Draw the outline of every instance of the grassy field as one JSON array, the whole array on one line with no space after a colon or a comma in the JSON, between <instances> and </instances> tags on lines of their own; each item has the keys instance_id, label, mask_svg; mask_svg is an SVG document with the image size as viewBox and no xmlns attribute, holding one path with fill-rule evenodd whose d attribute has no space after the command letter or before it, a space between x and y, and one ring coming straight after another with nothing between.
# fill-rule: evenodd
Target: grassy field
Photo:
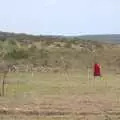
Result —
<instances>
[{"instance_id":1,"label":"grassy field","mask_svg":"<svg viewBox=\"0 0 120 120\"><path fill-rule=\"evenodd\" d=\"M0 97L0 120L119 120L120 118L120 103L119 99L120 95L120 88L119 84L120 82L119 75L111 74L105 74L101 80L98 78L94 81L92 76L91 74L89 79L88 80L88 75L84 73L78 72L66 73L62 74L58 73L34 73L34 76L32 77L31 73L9 73L6 79L5 95L4 97Z\"/></svg>"}]
</instances>

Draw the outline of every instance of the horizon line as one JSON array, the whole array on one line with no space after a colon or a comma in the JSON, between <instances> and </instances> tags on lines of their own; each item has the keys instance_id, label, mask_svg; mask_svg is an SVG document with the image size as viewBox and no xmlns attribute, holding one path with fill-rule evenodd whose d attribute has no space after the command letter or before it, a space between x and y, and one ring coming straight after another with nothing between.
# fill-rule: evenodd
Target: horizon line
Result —
<instances>
[{"instance_id":1,"label":"horizon line","mask_svg":"<svg viewBox=\"0 0 120 120\"><path fill-rule=\"evenodd\" d=\"M89 33L75 34L74 33L68 34L51 34L53 33L49 34L44 33L40 34L35 33L37 34L26 32L18 32L10 31L6 31L0 30L0 32L14 34L22 34L36 36L57 36L70 37L84 36L100 35L120 35L120 33Z\"/></svg>"}]
</instances>

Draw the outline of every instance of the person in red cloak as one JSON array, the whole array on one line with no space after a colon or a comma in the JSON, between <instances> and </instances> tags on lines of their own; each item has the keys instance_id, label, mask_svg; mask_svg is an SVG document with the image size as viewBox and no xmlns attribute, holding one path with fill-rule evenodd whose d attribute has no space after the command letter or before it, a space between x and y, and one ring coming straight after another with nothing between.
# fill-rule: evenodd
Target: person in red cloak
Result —
<instances>
[{"instance_id":1,"label":"person in red cloak","mask_svg":"<svg viewBox=\"0 0 120 120\"><path fill-rule=\"evenodd\" d=\"M94 65L94 77L98 77L97 76L101 77L101 68L100 64L96 63Z\"/></svg>"}]
</instances>

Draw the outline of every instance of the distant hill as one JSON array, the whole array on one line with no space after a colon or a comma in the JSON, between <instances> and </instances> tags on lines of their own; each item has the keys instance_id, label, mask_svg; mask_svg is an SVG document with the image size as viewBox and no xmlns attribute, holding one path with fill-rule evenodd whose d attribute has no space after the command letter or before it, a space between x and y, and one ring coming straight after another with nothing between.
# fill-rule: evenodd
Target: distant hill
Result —
<instances>
[{"instance_id":1,"label":"distant hill","mask_svg":"<svg viewBox=\"0 0 120 120\"><path fill-rule=\"evenodd\" d=\"M113 43L120 43L120 34L111 34L107 35L91 35L81 36L78 38L85 40L91 40L104 42Z\"/></svg>"},{"instance_id":2,"label":"distant hill","mask_svg":"<svg viewBox=\"0 0 120 120\"><path fill-rule=\"evenodd\" d=\"M4 32L0 31L0 40L5 40L11 38L11 39L13 38L17 40L33 40L31 41L35 40L39 40L37 41L42 40L86 40L90 41L89 40L101 42L114 43L120 43L120 34L114 34L98 35L92 35L76 36L71 36L73 37L69 36L65 36L49 35L33 35L21 33L14 33Z\"/></svg>"}]
</instances>

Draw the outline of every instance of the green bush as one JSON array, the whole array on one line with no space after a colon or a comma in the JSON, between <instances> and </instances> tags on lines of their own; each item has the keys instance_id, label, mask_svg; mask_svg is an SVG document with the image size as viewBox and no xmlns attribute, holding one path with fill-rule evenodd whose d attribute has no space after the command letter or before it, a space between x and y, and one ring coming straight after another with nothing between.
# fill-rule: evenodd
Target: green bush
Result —
<instances>
[{"instance_id":1,"label":"green bush","mask_svg":"<svg viewBox=\"0 0 120 120\"><path fill-rule=\"evenodd\" d=\"M16 40L8 40L8 44L10 45L14 45L17 46Z\"/></svg>"},{"instance_id":2,"label":"green bush","mask_svg":"<svg viewBox=\"0 0 120 120\"><path fill-rule=\"evenodd\" d=\"M13 50L8 52L5 56L6 59L17 59L15 60L22 59L27 59L29 55L28 53L29 52L22 49L13 49Z\"/></svg>"}]
</instances>

